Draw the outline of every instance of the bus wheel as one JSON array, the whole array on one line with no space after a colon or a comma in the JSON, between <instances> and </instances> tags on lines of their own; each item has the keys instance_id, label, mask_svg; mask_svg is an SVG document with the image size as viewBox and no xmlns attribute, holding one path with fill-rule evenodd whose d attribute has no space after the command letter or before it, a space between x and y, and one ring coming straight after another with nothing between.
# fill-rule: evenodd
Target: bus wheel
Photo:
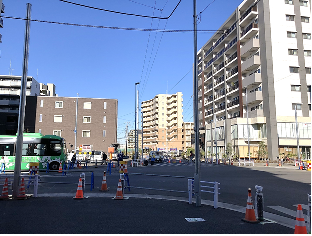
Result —
<instances>
[{"instance_id":1,"label":"bus wheel","mask_svg":"<svg viewBox=\"0 0 312 236\"><path fill-rule=\"evenodd\" d=\"M50 170L58 170L59 168L60 163L59 165L59 163L54 161L55 162L51 162L49 165Z\"/></svg>"}]
</instances>

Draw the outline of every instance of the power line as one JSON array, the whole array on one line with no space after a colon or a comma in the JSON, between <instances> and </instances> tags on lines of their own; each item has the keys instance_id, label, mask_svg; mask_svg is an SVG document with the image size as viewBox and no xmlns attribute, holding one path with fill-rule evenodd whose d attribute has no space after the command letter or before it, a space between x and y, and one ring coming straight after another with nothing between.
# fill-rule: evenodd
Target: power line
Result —
<instances>
[{"instance_id":1,"label":"power line","mask_svg":"<svg viewBox=\"0 0 312 236\"><path fill-rule=\"evenodd\" d=\"M174 86L170 89L168 93L170 93L170 91L178 85L185 77L189 74L193 67L187 72L188 73L184 75Z\"/></svg>"},{"instance_id":2,"label":"power line","mask_svg":"<svg viewBox=\"0 0 312 236\"><path fill-rule=\"evenodd\" d=\"M154 10L163 11L164 7L163 9L159 9L155 7L154 7L141 3L131 0L129 0L129 1L140 5L154 9Z\"/></svg>"},{"instance_id":3,"label":"power line","mask_svg":"<svg viewBox=\"0 0 312 236\"><path fill-rule=\"evenodd\" d=\"M217 0L214 0L206 6L199 14L203 13L212 3L216 1Z\"/></svg>"},{"instance_id":4,"label":"power line","mask_svg":"<svg viewBox=\"0 0 312 236\"><path fill-rule=\"evenodd\" d=\"M132 28L120 27L108 26L88 25L83 24L69 23L52 21L40 20L34 19L30 19L30 21L44 23L56 24L61 25L75 26L82 27L96 28L107 29L119 30L138 31L148 32L150 31L154 32L173 33L177 33L192 32L195 30L178 30L180 29L174 30L156 29L152 29ZM9 16L1 16L1 17L9 19L24 20L28 20L25 18ZM214 32L219 31L221 30L196 30L199 32Z\"/></svg>"},{"instance_id":5,"label":"power line","mask_svg":"<svg viewBox=\"0 0 312 236\"><path fill-rule=\"evenodd\" d=\"M68 1L66 0L59 0L59 1L71 4L78 6L84 7L96 10L104 11L112 13L122 14L123 15L134 16L146 18L163 19L169 19L177 8L181 2L183 0L179 0L178 4L175 7L171 13L168 17L164 17L150 16L143 15L131 13L128 13L116 11L105 9L94 7L77 3Z\"/></svg>"}]
</instances>

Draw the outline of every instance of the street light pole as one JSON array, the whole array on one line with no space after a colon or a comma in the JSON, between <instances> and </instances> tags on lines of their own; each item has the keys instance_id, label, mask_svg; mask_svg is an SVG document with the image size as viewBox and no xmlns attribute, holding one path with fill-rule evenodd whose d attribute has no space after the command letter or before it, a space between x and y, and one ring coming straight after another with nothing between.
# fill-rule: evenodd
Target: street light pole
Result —
<instances>
[{"instance_id":1,"label":"street light pole","mask_svg":"<svg viewBox=\"0 0 312 236\"><path fill-rule=\"evenodd\" d=\"M18 197L19 187L19 182L21 171L22 152L23 140L24 123L25 117L26 96L27 78L28 67L29 47L29 34L30 26L31 8L31 4L27 2L26 28L25 31L24 58L23 61L23 75L21 79L21 86L20 97L19 108L18 125L18 129L16 143L16 151L14 171L13 194L13 198L17 198Z\"/></svg>"},{"instance_id":2,"label":"street light pole","mask_svg":"<svg viewBox=\"0 0 312 236\"><path fill-rule=\"evenodd\" d=\"M136 85L140 84L139 83L138 81L136 84L135 82L135 131L134 129L135 143L134 145L135 147L134 160L138 159L137 158L137 134L136 136L137 128L137 92Z\"/></svg>"}]
</instances>

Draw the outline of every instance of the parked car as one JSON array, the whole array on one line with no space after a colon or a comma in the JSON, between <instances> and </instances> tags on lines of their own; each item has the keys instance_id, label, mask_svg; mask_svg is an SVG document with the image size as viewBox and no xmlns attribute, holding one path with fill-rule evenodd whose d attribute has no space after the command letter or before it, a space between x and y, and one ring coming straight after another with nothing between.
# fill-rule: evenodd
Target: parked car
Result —
<instances>
[{"instance_id":1,"label":"parked car","mask_svg":"<svg viewBox=\"0 0 312 236\"><path fill-rule=\"evenodd\" d=\"M151 151L149 154L149 161L151 161L151 158L154 157L156 163L157 162L163 162L164 157L162 156L161 152L157 151Z\"/></svg>"}]
</instances>

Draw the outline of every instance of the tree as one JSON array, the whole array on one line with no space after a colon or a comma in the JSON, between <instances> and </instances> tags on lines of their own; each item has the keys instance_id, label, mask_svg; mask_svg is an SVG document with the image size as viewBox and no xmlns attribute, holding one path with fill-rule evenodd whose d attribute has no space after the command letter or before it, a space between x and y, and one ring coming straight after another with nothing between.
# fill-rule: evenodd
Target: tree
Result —
<instances>
[{"instance_id":1,"label":"tree","mask_svg":"<svg viewBox=\"0 0 312 236\"><path fill-rule=\"evenodd\" d=\"M227 146L225 152L226 150L225 154L225 158L227 159L232 157L233 153L233 148L231 143L227 143Z\"/></svg>"},{"instance_id":2,"label":"tree","mask_svg":"<svg viewBox=\"0 0 312 236\"><path fill-rule=\"evenodd\" d=\"M257 153L258 159L259 159L263 160L267 158L267 154L268 154L267 150L267 146L262 140L259 144Z\"/></svg>"}]
</instances>

